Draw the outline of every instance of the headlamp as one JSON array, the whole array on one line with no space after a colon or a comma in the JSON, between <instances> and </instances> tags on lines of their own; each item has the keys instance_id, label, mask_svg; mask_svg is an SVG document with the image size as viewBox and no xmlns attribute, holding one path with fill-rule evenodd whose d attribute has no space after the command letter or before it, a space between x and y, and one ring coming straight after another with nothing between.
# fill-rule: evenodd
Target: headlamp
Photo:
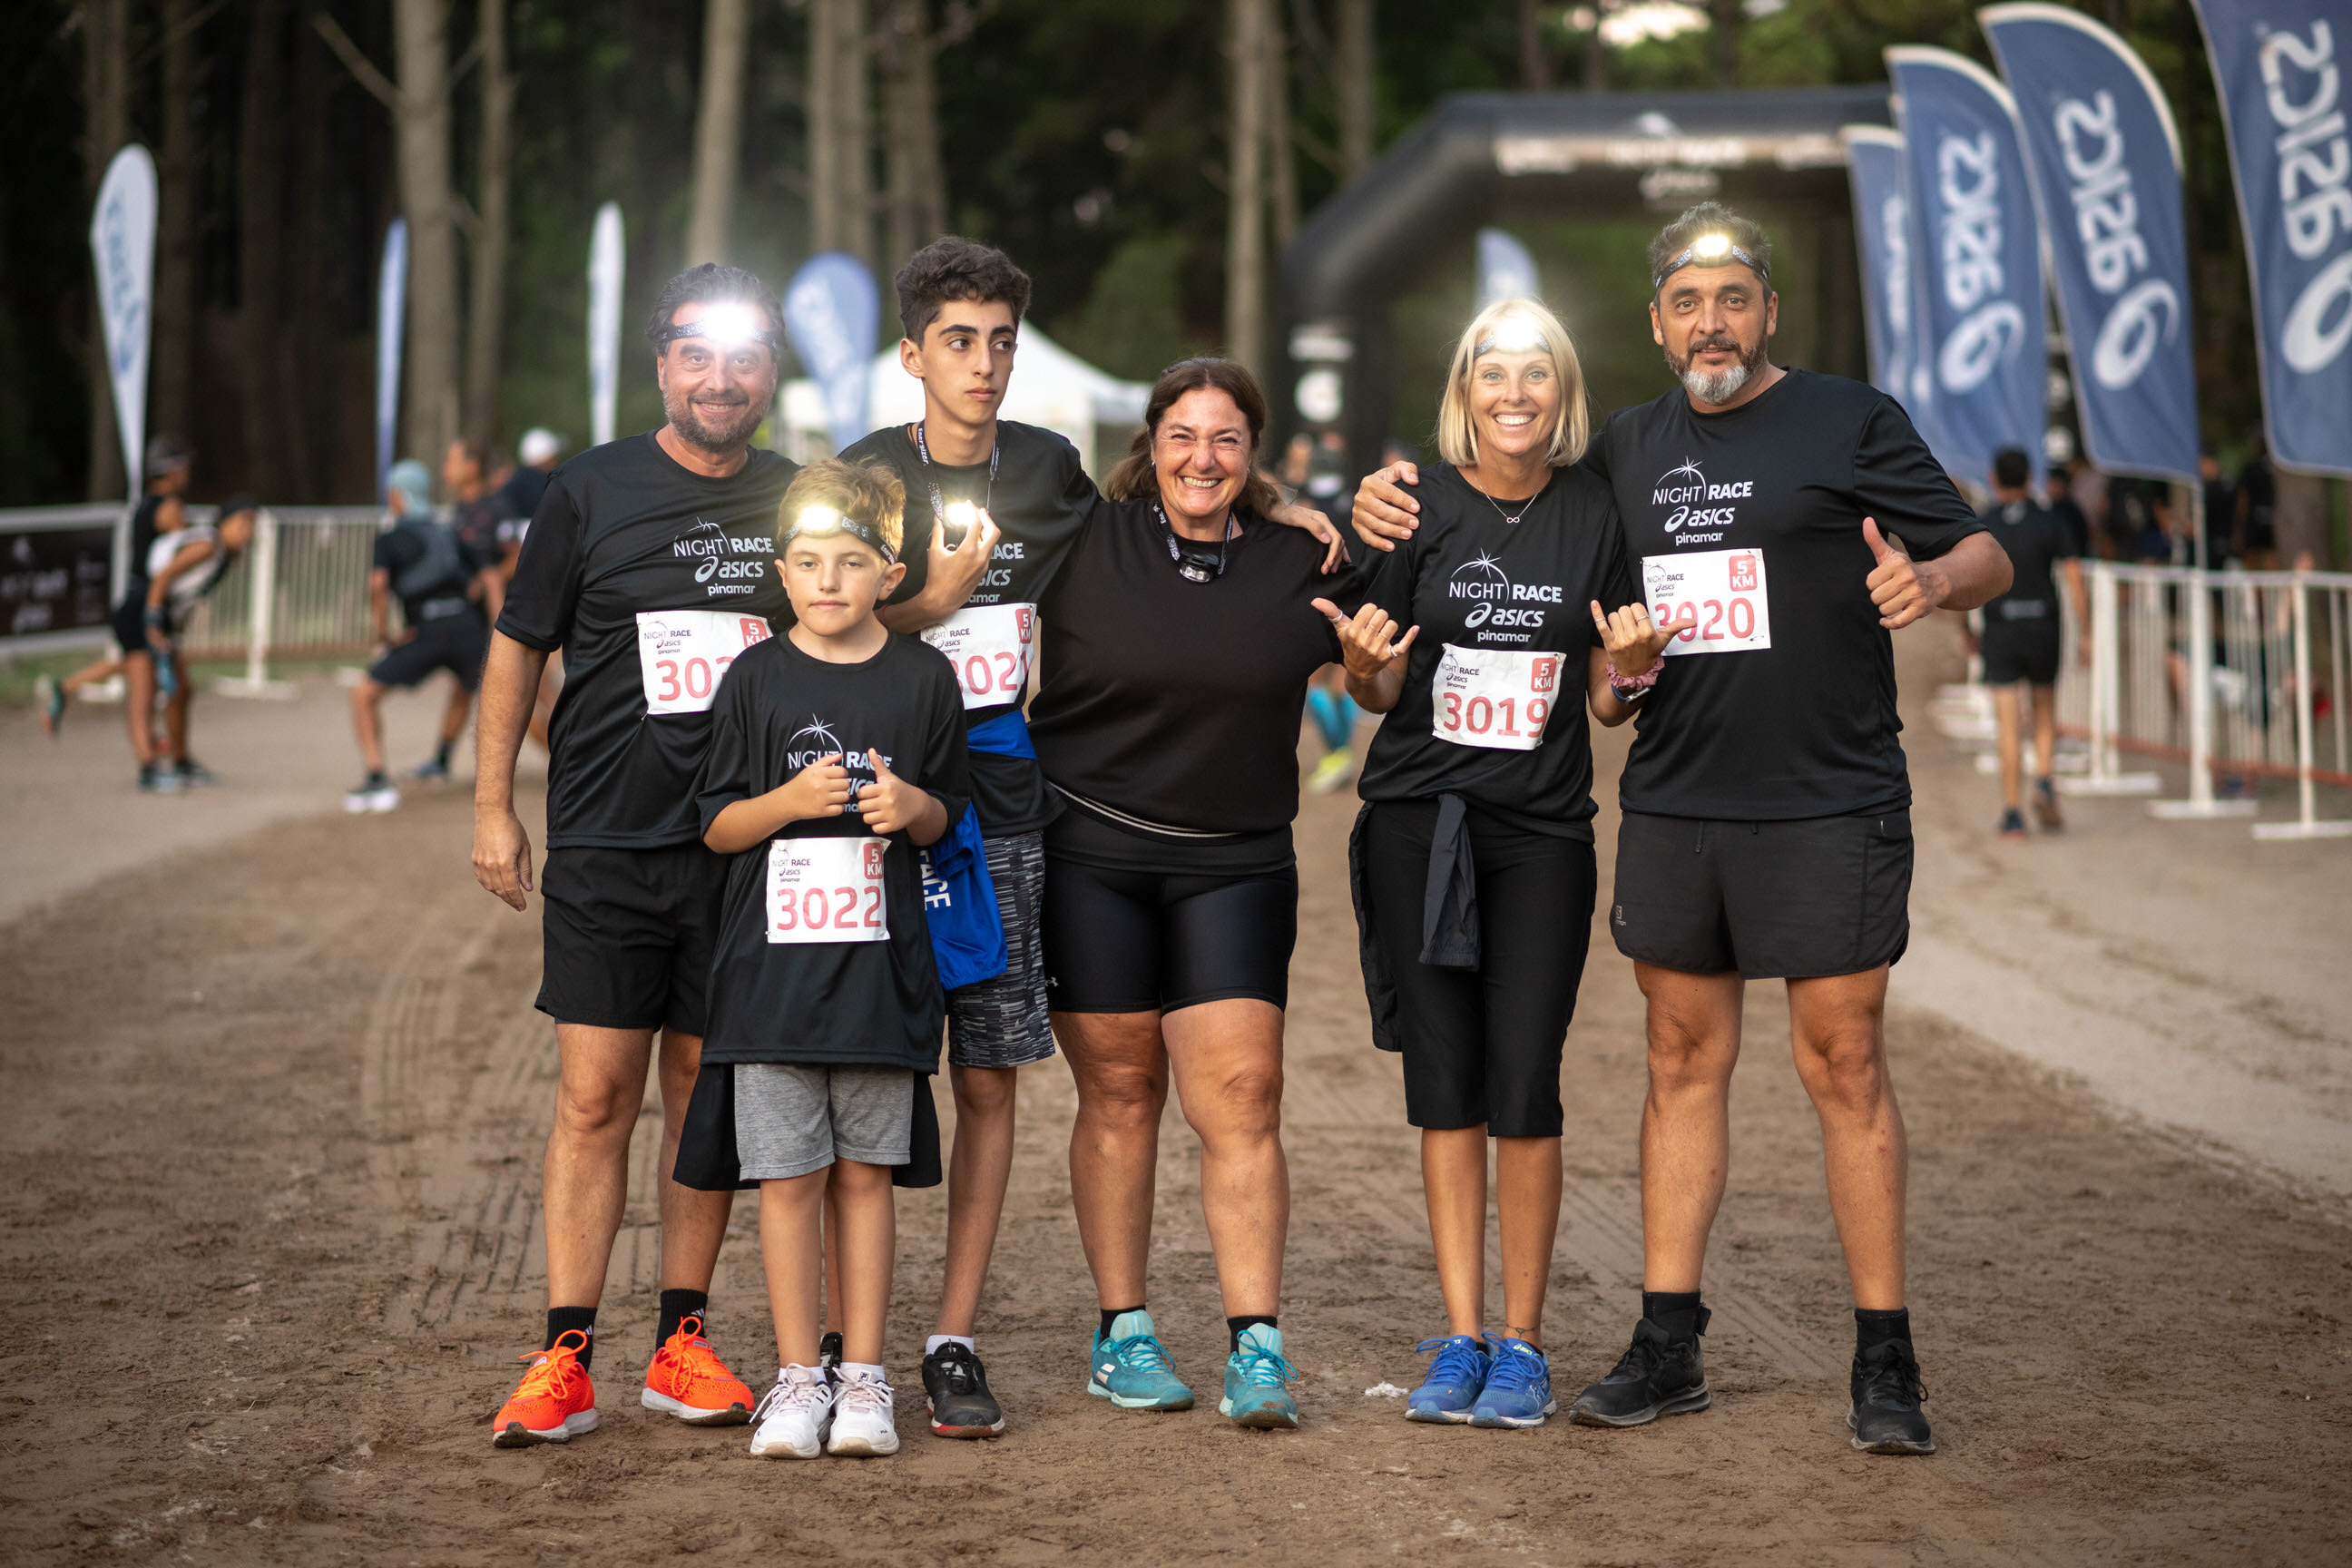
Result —
<instances>
[{"instance_id":1,"label":"headlamp","mask_svg":"<svg viewBox=\"0 0 2352 1568\"><path fill-rule=\"evenodd\" d=\"M1735 260L1746 266L1761 279L1769 279L1769 268L1748 251L1735 243L1727 234L1712 232L1696 237L1690 245L1668 260L1654 279L1654 289L1661 287L1669 276L1687 266L1714 267L1725 265Z\"/></svg>"},{"instance_id":2,"label":"headlamp","mask_svg":"<svg viewBox=\"0 0 2352 1568\"><path fill-rule=\"evenodd\" d=\"M887 564L894 564L898 558L878 527L845 514L832 506L813 502L799 510L779 542L781 547L798 537L819 538L847 534L877 552Z\"/></svg>"},{"instance_id":3,"label":"headlamp","mask_svg":"<svg viewBox=\"0 0 2352 1568\"><path fill-rule=\"evenodd\" d=\"M686 338L700 338L722 353L731 352L757 342L773 351L779 346L775 334L760 325L761 313L748 305L733 302L723 302L708 306L698 319L665 327L655 335L655 342L664 344Z\"/></svg>"},{"instance_id":4,"label":"headlamp","mask_svg":"<svg viewBox=\"0 0 2352 1568\"><path fill-rule=\"evenodd\" d=\"M1543 351L1549 347L1540 330L1534 322L1517 316L1506 316L1496 322L1490 333L1476 344L1473 358L1491 353L1518 353Z\"/></svg>"},{"instance_id":5,"label":"headlamp","mask_svg":"<svg viewBox=\"0 0 2352 1568\"><path fill-rule=\"evenodd\" d=\"M978 518L979 509L969 500L957 500L945 504L943 520L943 542L948 548L955 548L970 534Z\"/></svg>"}]
</instances>

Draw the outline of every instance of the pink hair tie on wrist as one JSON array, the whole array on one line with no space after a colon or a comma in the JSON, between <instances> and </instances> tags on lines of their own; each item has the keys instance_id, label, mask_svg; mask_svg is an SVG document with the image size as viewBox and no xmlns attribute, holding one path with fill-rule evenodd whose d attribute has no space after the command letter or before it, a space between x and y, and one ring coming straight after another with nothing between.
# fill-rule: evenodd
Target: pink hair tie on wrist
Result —
<instances>
[{"instance_id":1,"label":"pink hair tie on wrist","mask_svg":"<svg viewBox=\"0 0 2352 1568\"><path fill-rule=\"evenodd\" d=\"M1608 678L1612 692L1622 700L1630 700L1645 693L1656 684L1664 667L1664 656L1660 655L1647 670L1637 676L1623 676L1612 666Z\"/></svg>"}]
</instances>

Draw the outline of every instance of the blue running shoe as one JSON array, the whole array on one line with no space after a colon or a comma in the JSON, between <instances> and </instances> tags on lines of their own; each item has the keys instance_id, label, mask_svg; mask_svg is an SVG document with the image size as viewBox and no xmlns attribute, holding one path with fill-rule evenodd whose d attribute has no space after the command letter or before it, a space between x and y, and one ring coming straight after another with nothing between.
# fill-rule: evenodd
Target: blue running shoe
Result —
<instances>
[{"instance_id":1,"label":"blue running shoe","mask_svg":"<svg viewBox=\"0 0 2352 1568\"><path fill-rule=\"evenodd\" d=\"M1422 1384L1409 1394L1405 1419L1414 1422L1436 1424L1464 1424L1471 1421L1474 1406L1489 1373L1489 1358L1477 1337L1466 1334L1428 1339L1414 1346L1415 1353L1437 1352Z\"/></svg>"},{"instance_id":2,"label":"blue running shoe","mask_svg":"<svg viewBox=\"0 0 2352 1568\"><path fill-rule=\"evenodd\" d=\"M1093 1395L1109 1398L1120 1409L1182 1410L1193 1407L1193 1391L1176 1377L1166 1352L1157 1338L1156 1328L1149 1313L1139 1310L1115 1318L1108 1336L1097 1331L1090 1347L1090 1373L1087 1390Z\"/></svg>"},{"instance_id":3,"label":"blue running shoe","mask_svg":"<svg viewBox=\"0 0 2352 1568\"><path fill-rule=\"evenodd\" d=\"M1239 1346L1229 1357L1224 1374L1224 1392L1219 1405L1220 1412L1243 1426L1265 1429L1296 1429L1299 1424L1297 1404L1285 1384L1301 1375L1284 1357L1281 1332L1270 1324L1253 1324L1241 1333Z\"/></svg>"},{"instance_id":4,"label":"blue running shoe","mask_svg":"<svg viewBox=\"0 0 2352 1568\"><path fill-rule=\"evenodd\" d=\"M1546 1353L1524 1340L1486 1335L1491 1350L1491 1369L1469 1418L1471 1426L1490 1428L1525 1428L1540 1426L1555 1408Z\"/></svg>"}]
</instances>

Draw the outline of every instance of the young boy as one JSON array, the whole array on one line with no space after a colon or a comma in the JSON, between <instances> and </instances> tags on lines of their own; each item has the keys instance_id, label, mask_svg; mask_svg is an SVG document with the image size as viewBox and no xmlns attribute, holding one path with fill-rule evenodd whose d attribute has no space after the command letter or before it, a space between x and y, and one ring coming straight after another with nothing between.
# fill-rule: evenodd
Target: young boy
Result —
<instances>
[{"instance_id":1,"label":"young boy","mask_svg":"<svg viewBox=\"0 0 2352 1568\"><path fill-rule=\"evenodd\" d=\"M731 1072L733 1135L741 1180L761 1184L761 1236L782 1370L755 1412L754 1456L885 1455L897 1451L892 1391L880 1361L895 1237L891 1170L913 1158L917 1099L937 1068L944 1007L926 922L915 847L934 844L964 812L970 785L960 689L945 657L917 640L891 636L875 611L901 578L903 485L885 469L831 460L804 468L784 493L778 529L779 568L797 621L786 634L751 646L726 674L697 796L707 845L732 857L712 973L703 1072ZM821 1217L829 1180L836 1207L844 1352L835 1376L820 1369Z\"/></svg>"}]
</instances>

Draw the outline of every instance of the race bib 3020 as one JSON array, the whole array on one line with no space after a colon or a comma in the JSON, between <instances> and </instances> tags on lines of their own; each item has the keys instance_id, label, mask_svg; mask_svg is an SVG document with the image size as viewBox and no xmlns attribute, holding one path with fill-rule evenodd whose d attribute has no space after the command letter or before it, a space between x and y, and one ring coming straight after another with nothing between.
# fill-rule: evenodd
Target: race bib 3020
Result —
<instances>
[{"instance_id":1,"label":"race bib 3020","mask_svg":"<svg viewBox=\"0 0 2352 1568\"><path fill-rule=\"evenodd\" d=\"M729 667L744 650L772 635L762 616L719 610L691 609L638 613L636 619L643 688L649 716L707 711Z\"/></svg>"},{"instance_id":2,"label":"race bib 3020","mask_svg":"<svg viewBox=\"0 0 2352 1568\"><path fill-rule=\"evenodd\" d=\"M1441 740L1469 746L1531 752L1541 744L1544 728L1558 700L1563 656L1558 653L1468 648L1447 644L1432 680L1433 733Z\"/></svg>"},{"instance_id":3,"label":"race bib 3020","mask_svg":"<svg viewBox=\"0 0 2352 1568\"><path fill-rule=\"evenodd\" d=\"M772 943L811 943L883 941L887 939L884 876L887 842L877 836L781 838L771 842L766 877L767 941Z\"/></svg>"},{"instance_id":4,"label":"race bib 3020","mask_svg":"<svg viewBox=\"0 0 2352 1568\"><path fill-rule=\"evenodd\" d=\"M1689 614L1696 623L1674 636L1665 647L1665 656L1769 649L1771 638L1768 587L1763 553L1759 549L1748 548L1643 558L1644 592L1653 619L1662 626Z\"/></svg>"}]
</instances>

